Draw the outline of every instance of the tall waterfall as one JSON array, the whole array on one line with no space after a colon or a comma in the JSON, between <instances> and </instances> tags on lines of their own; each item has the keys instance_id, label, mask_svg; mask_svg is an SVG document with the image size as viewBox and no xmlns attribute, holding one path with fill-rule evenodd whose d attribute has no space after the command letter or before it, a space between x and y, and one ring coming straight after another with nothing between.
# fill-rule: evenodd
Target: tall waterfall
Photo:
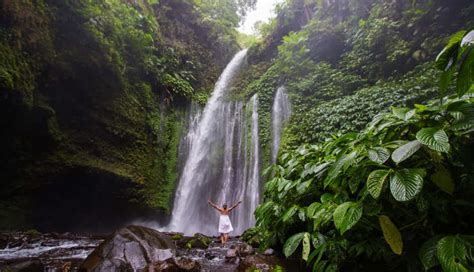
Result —
<instances>
[{"instance_id":1,"label":"tall waterfall","mask_svg":"<svg viewBox=\"0 0 474 272\"><path fill-rule=\"evenodd\" d=\"M274 100L272 111L272 137L273 141L272 148L272 162L275 163L276 161L280 145L281 138L281 134L283 129L284 123L289 119L291 112L291 105L287 95L285 91L285 86L280 86L277 90Z\"/></svg>"},{"instance_id":2,"label":"tall waterfall","mask_svg":"<svg viewBox=\"0 0 474 272\"><path fill-rule=\"evenodd\" d=\"M217 82L211 97L201 115L199 112L190 120L189 131L181 145L185 158L176 192L170 224L166 228L167 230L183 232L188 235L198 232L210 235L217 235L218 213L207 204L208 198L219 205L225 204L230 205L240 200L244 202L230 215L235 229L234 234L238 234L254 224L253 212L259 200L259 183L260 169L258 129L257 97L255 95L246 105L239 101L225 101L225 95L230 88L230 84L238 72L246 55L246 49L238 52L224 70Z\"/></svg>"}]
</instances>

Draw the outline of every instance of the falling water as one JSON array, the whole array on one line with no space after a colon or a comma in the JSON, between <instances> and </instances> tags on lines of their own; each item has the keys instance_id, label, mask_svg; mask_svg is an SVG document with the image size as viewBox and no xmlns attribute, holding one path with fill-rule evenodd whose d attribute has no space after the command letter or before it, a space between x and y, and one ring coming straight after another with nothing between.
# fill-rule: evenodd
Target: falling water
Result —
<instances>
[{"instance_id":1,"label":"falling water","mask_svg":"<svg viewBox=\"0 0 474 272\"><path fill-rule=\"evenodd\" d=\"M225 101L225 96L245 57L247 50L242 50L234 56L221 75L215 86L213 93L201 116L196 115L199 122L189 126L189 131L183 144L184 152L187 156L181 174L174 201L171 221L166 230L183 232L187 234L200 233L215 235L217 231L218 213L207 205L207 200L211 199L219 205L226 204L230 205L240 200L244 202L231 215L236 235L254 224L253 212L258 202L259 182L259 158L257 100L255 95L246 106L241 101ZM251 118L245 118L250 110Z\"/></svg>"},{"instance_id":2,"label":"falling water","mask_svg":"<svg viewBox=\"0 0 474 272\"><path fill-rule=\"evenodd\" d=\"M276 162L277 157L281 139L281 135L283 127L285 123L289 119L291 112L291 107L290 102L286 93L285 92L285 86L280 86L277 90L274 100L272 111L272 136L273 140L272 153L272 163Z\"/></svg>"}]
</instances>

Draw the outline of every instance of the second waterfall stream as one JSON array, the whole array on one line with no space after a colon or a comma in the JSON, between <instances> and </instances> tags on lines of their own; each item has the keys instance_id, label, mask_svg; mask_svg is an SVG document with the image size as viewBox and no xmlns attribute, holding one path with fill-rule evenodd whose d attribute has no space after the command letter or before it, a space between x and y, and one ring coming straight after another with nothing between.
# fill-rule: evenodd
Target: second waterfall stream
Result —
<instances>
[{"instance_id":1,"label":"second waterfall stream","mask_svg":"<svg viewBox=\"0 0 474 272\"><path fill-rule=\"evenodd\" d=\"M240 200L244 202L230 215L235 229L233 234L240 234L246 229L254 225L255 221L253 213L259 202L260 180L260 156L258 124L258 99L255 94L246 105L239 101L227 101L226 96L245 59L247 50L238 52L223 71L215 85L212 95L199 118L198 124L191 128L186 136L186 152L174 201L171 220L166 229L170 231L184 232L187 236L198 232L209 235L217 235L218 213L207 205L207 200L210 199L219 205L225 204L230 205Z\"/></svg>"}]
</instances>

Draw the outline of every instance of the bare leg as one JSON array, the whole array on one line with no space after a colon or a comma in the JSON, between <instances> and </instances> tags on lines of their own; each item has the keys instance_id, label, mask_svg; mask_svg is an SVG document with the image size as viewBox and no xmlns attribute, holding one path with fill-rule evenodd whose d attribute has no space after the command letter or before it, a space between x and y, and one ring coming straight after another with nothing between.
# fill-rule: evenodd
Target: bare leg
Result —
<instances>
[{"instance_id":1,"label":"bare leg","mask_svg":"<svg viewBox=\"0 0 474 272\"><path fill-rule=\"evenodd\" d=\"M221 243L224 244L225 242L225 237L223 233L221 233L220 240L221 238Z\"/></svg>"}]
</instances>

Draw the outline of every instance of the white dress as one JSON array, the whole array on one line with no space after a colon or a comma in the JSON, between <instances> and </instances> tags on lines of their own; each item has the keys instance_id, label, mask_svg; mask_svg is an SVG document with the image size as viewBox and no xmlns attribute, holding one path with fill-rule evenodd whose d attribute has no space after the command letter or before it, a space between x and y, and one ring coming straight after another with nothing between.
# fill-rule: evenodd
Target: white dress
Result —
<instances>
[{"instance_id":1,"label":"white dress","mask_svg":"<svg viewBox=\"0 0 474 272\"><path fill-rule=\"evenodd\" d=\"M220 215L219 222L219 224L218 229L219 233L228 233L234 230L233 229L230 219L228 215Z\"/></svg>"}]
</instances>

